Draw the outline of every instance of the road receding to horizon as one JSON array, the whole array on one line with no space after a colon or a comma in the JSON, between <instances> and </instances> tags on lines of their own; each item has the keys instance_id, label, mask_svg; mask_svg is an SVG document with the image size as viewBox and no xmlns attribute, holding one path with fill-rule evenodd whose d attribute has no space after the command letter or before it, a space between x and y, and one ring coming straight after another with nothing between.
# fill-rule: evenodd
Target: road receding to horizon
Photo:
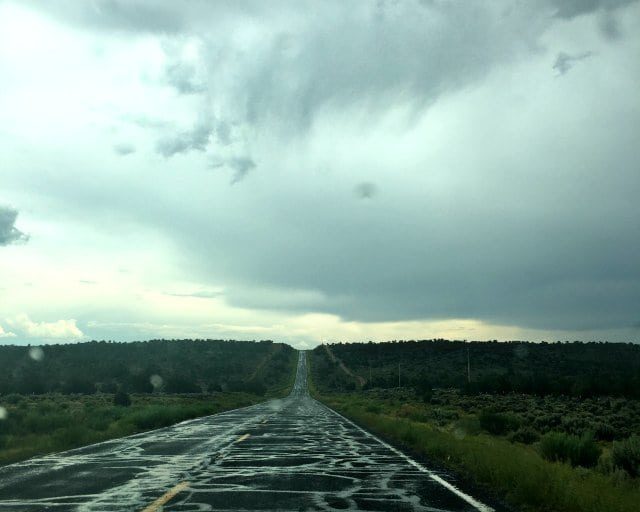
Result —
<instances>
[{"instance_id":1,"label":"road receding to horizon","mask_svg":"<svg viewBox=\"0 0 640 512\"><path fill-rule=\"evenodd\" d=\"M22 462L0 468L0 511L145 511L227 511L260 510L296 511L335 510L466 512L495 510L452 485L451 478L430 470L312 398L307 390L305 353L300 352L295 385L288 397L185 422L169 427Z\"/></svg>"}]
</instances>

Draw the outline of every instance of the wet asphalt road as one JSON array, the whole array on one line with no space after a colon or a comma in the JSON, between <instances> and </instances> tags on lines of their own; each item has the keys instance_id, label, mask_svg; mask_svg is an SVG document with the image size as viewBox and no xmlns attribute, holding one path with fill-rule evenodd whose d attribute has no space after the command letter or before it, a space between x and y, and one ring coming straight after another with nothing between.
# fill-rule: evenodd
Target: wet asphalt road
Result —
<instances>
[{"instance_id":1,"label":"wet asphalt road","mask_svg":"<svg viewBox=\"0 0 640 512\"><path fill-rule=\"evenodd\" d=\"M363 430L310 397L306 385L306 362L301 351L294 390L287 398L185 422L174 426L19 463L0 468L0 511L158 511L230 511L253 510L310 511L320 510L431 511L488 511L492 509L451 485L448 478L431 471Z\"/></svg>"}]
</instances>

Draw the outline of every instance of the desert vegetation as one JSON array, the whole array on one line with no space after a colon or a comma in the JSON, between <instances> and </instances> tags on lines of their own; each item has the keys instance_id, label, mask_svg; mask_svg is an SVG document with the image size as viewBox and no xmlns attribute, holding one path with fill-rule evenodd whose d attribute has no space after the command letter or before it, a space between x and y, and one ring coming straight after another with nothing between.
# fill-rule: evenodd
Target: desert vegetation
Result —
<instances>
[{"instance_id":1,"label":"desert vegetation","mask_svg":"<svg viewBox=\"0 0 640 512\"><path fill-rule=\"evenodd\" d=\"M470 393L520 393L540 395L569 395L578 397L609 396L640 398L640 344L563 342L549 343L510 342L506 343L438 340L394 341L383 343L336 343L315 349L316 366L323 367L327 376L322 384L324 388L338 391L360 388L394 388L398 387L443 388L455 388ZM328 352L345 365L357 378L353 378L341 371Z\"/></svg>"},{"instance_id":2,"label":"desert vegetation","mask_svg":"<svg viewBox=\"0 0 640 512\"><path fill-rule=\"evenodd\" d=\"M518 509L541 511L635 511L640 499L640 402L634 389L639 347L626 345L566 343L538 345L521 343L505 344L453 344L450 348L437 340L433 342L403 342L387 344L337 344L317 348L308 355L314 392L323 401L367 428L438 465L465 476ZM597 384L590 375L604 375L605 369L612 374ZM538 382L545 385L523 386L516 384Z\"/></svg>"},{"instance_id":3,"label":"desert vegetation","mask_svg":"<svg viewBox=\"0 0 640 512\"><path fill-rule=\"evenodd\" d=\"M188 419L249 405L271 397L286 395L294 380L297 352L287 345L265 342L246 342L201 340L157 341L126 344L102 342L38 347L0 346L3 373L0 377L0 464L17 461L34 455L49 453L169 425Z\"/></svg>"},{"instance_id":4,"label":"desert vegetation","mask_svg":"<svg viewBox=\"0 0 640 512\"><path fill-rule=\"evenodd\" d=\"M113 395L105 394L81 395L48 394L36 395L11 395L3 397L2 404L5 418L0 423L0 464L14 462L35 455L59 451L169 425L185 420L253 404L263 400L260 396L242 392L220 393L194 395L126 394L130 405L114 405Z\"/></svg>"},{"instance_id":5,"label":"desert vegetation","mask_svg":"<svg viewBox=\"0 0 640 512\"><path fill-rule=\"evenodd\" d=\"M120 389L134 393L204 393L218 391L242 391L263 394L270 388L283 385L295 361L294 350L287 345L269 341L255 342L208 340L152 340L147 342L119 343L103 341L35 347L11 346L0 346L0 359L4 371L0 375L0 395L11 393L30 394L56 393L71 394L114 393Z\"/></svg>"}]
</instances>

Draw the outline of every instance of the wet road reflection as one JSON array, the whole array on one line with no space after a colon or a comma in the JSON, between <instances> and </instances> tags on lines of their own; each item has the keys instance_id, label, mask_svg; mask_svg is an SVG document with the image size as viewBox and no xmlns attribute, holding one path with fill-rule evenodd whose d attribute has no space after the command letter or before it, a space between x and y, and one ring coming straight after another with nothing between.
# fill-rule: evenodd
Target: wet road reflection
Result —
<instances>
[{"instance_id":1,"label":"wet road reflection","mask_svg":"<svg viewBox=\"0 0 640 512\"><path fill-rule=\"evenodd\" d=\"M340 510L395 511L488 511L492 509L452 486L449 482L373 436L310 397L306 385L306 359L301 351L294 388L288 397L179 424L175 426L24 462L0 468L0 510L23 511L49 510L106 511L139 510L192 511L287 510L291 511Z\"/></svg>"}]
</instances>

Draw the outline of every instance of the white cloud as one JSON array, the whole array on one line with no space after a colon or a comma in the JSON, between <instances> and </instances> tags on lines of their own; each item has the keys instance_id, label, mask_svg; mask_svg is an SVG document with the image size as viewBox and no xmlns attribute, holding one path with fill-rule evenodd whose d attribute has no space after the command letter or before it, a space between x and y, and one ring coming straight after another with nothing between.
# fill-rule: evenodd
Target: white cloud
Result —
<instances>
[{"instance_id":1,"label":"white cloud","mask_svg":"<svg viewBox=\"0 0 640 512\"><path fill-rule=\"evenodd\" d=\"M0 328L0 338L9 338L16 337L15 333L11 332L4 331L4 330L1 325Z\"/></svg>"},{"instance_id":2,"label":"white cloud","mask_svg":"<svg viewBox=\"0 0 640 512\"><path fill-rule=\"evenodd\" d=\"M77 340L83 338L85 334L77 327L75 318L67 320L63 319L52 322L34 322L25 313L12 318L6 319L6 323L12 329L17 332L19 337L32 338L55 339L63 339Z\"/></svg>"}]
</instances>

